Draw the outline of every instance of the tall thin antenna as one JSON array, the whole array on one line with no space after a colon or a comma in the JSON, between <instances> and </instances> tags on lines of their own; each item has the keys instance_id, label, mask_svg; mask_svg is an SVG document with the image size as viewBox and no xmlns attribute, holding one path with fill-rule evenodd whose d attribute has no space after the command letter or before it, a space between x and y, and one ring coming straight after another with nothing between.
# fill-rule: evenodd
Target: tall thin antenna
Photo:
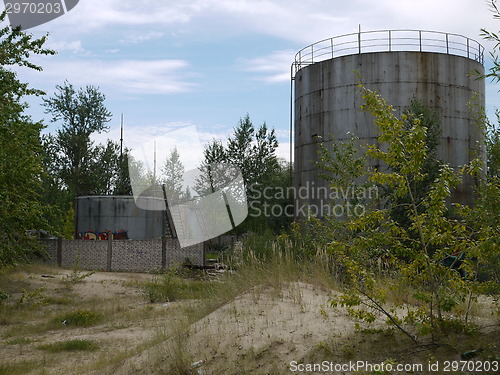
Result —
<instances>
[{"instance_id":1,"label":"tall thin antenna","mask_svg":"<svg viewBox=\"0 0 500 375\"><path fill-rule=\"evenodd\" d=\"M120 147L120 162L122 162L123 154L123 112L121 115L121 130Z\"/></svg>"},{"instance_id":2,"label":"tall thin antenna","mask_svg":"<svg viewBox=\"0 0 500 375\"><path fill-rule=\"evenodd\" d=\"M153 182L155 185L156 187L156 139L154 142L154 154L153 171Z\"/></svg>"},{"instance_id":3,"label":"tall thin antenna","mask_svg":"<svg viewBox=\"0 0 500 375\"><path fill-rule=\"evenodd\" d=\"M123 164L123 113L121 114L120 135L120 145L119 166L119 180L117 186L115 186L115 192L121 195L121 194L129 194L127 193L126 193L125 180L125 168Z\"/></svg>"}]
</instances>

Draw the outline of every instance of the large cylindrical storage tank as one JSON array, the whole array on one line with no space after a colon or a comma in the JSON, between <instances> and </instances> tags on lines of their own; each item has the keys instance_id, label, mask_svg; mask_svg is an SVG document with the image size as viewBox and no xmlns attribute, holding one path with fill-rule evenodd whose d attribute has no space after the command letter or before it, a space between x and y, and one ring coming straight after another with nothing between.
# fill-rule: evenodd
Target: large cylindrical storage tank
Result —
<instances>
[{"instance_id":1,"label":"large cylindrical storage tank","mask_svg":"<svg viewBox=\"0 0 500 375\"><path fill-rule=\"evenodd\" d=\"M153 210L146 210L138 207L133 196L82 196L77 198L76 207L76 229L77 233L83 233L90 231L97 233L108 231L114 232L125 231L129 239L149 239L158 238L165 234L165 226L166 224L165 211ZM152 201L158 200L158 198L150 197L138 197L137 199ZM161 202L152 202L151 206L163 203L160 199ZM147 206L148 202L142 202L141 206Z\"/></svg>"},{"instance_id":2,"label":"large cylindrical storage tank","mask_svg":"<svg viewBox=\"0 0 500 375\"><path fill-rule=\"evenodd\" d=\"M359 138L361 144L376 144L377 133L372 116L360 109L362 103L360 91L357 85L360 80L366 88L377 91L394 107L396 116L400 116L414 98L424 105L436 111L440 119L442 131L441 140L437 150L439 159L456 168L469 162L476 154L484 154L482 133L468 104L473 99L484 108L485 83L473 73L484 73L483 63L484 49L478 42L458 35L443 33L405 30L358 33L327 39L304 48L296 56L293 73L294 84L295 186L298 190L296 207L307 205L316 206L315 210L328 203L318 193L325 184L318 176L318 147L320 142L328 142L332 134L338 140L347 140L351 134ZM472 201L474 180L467 177L451 197L453 201L468 204ZM378 162L374 160L371 167L375 167Z\"/></svg>"}]
</instances>

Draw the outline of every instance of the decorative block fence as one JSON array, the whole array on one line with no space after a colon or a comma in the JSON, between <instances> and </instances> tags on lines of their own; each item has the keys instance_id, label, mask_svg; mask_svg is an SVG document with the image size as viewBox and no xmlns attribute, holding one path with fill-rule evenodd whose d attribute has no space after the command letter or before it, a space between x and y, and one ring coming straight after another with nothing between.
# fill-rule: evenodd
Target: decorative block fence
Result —
<instances>
[{"instance_id":1,"label":"decorative block fence","mask_svg":"<svg viewBox=\"0 0 500 375\"><path fill-rule=\"evenodd\" d=\"M166 238L147 240L110 240L100 241L78 240L68 240L60 238L59 239L41 240L44 245L49 258L46 262L66 268L72 268L77 264L81 269L101 271L148 272L160 271L172 267L187 263L200 266L204 265L204 248L202 243L181 249L178 239Z\"/></svg>"}]
</instances>

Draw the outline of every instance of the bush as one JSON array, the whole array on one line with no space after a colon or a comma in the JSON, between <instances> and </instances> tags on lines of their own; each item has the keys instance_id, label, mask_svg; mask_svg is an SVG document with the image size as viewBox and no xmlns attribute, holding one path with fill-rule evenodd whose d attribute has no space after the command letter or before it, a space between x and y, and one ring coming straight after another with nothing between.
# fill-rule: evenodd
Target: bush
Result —
<instances>
[{"instance_id":1,"label":"bush","mask_svg":"<svg viewBox=\"0 0 500 375\"><path fill-rule=\"evenodd\" d=\"M494 291L494 277L498 262L498 210L494 210L500 190L491 184L484 189L473 208L457 204L449 206L451 191L458 186L465 174L477 177L482 163L478 158L458 171L445 164L441 164L436 176L432 178L426 162L430 156L426 141L429 129L418 115L411 122L407 114L397 119L392 108L377 93L360 86L363 100L362 108L372 114L379 131L378 144L367 147L366 156L386 163L387 169L372 169L366 174L369 181L387 190L386 201L369 207L362 215L349 217L337 222L312 222L312 229L306 235L325 228L329 240L327 248L341 272L344 293L329 300L332 306L344 306L354 318L372 323L378 314L384 314L389 322L418 344L420 339L414 334L435 336L450 329L464 332L469 328L458 327L455 321L448 321L446 317L453 315L468 323L470 307L486 286L476 276L481 269L486 276L491 275L489 289ZM391 292L405 288L412 298L404 298L391 309L386 303ZM355 165L354 153L348 152L342 166L332 170L338 175L350 170L346 165ZM332 187L355 180L356 174L332 177ZM450 258L453 253L461 262L457 273L453 262L447 265L445 260ZM380 275L385 268L392 277L381 282ZM405 309L404 314L398 313L397 308ZM394 215L394 207L398 207L398 215ZM467 305L464 310L459 307L463 304Z\"/></svg>"},{"instance_id":2,"label":"bush","mask_svg":"<svg viewBox=\"0 0 500 375\"><path fill-rule=\"evenodd\" d=\"M151 303L160 302L172 302L181 298L183 290L185 287L185 282L177 276L175 271L167 271L161 278L154 281L146 284L146 293L148 298Z\"/></svg>"},{"instance_id":3,"label":"bush","mask_svg":"<svg viewBox=\"0 0 500 375\"><path fill-rule=\"evenodd\" d=\"M37 348L44 350L55 353L65 351L92 351L98 349L98 346L90 340L85 340L75 339L73 340L64 341L48 344L41 345Z\"/></svg>"},{"instance_id":4,"label":"bush","mask_svg":"<svg viewBox=\"0 0 500 375\"><path fill-rule=\"evenodd\" d=\"M1 290L0 291L0 304L3 300L7 300L5 299L9 298L9 295L5 292Z\"/></svg>"}]
</instances>

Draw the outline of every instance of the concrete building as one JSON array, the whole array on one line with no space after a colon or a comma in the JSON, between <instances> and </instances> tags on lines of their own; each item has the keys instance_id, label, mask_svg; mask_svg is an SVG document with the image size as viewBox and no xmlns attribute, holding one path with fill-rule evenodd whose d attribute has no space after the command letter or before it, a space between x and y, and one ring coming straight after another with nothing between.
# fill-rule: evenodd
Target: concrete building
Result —
<instances>
[{"instance_id":1,"label":"concrete building","mask_svg":"<svg viewBox=\"0 0 500 375\"><path fill-rule=\"evenodd\" d=\"M441 118L442 135L438 151L438 158L456 168L467 163L476 155L484 153L482 134L474 120L468 102L476 96L477 102L484 107L485 83L470 75L475 72L483 73L484 48L477 42L461 35L415 30L385 30L344 35L323 40L306 47L297 53L292 68L292 77L294 84L295 188L318 189L326 184L318 176L315 162L318 158L318 142L329 142L332 133L337 140L347 140L350 133L359 138L361 144L375 144L377 135L372 116L360 110L361 98L357 85L360 76L365 87L378 92L395 108L398 117L414 98L437 112ZM474 179L466 178L451 198L460 203L471 203ZM297 205L323 205L321 197L313 196L298 200ZM378 160L373 160L371 166L378 166Z\"/></svg>"}]
</instances>

